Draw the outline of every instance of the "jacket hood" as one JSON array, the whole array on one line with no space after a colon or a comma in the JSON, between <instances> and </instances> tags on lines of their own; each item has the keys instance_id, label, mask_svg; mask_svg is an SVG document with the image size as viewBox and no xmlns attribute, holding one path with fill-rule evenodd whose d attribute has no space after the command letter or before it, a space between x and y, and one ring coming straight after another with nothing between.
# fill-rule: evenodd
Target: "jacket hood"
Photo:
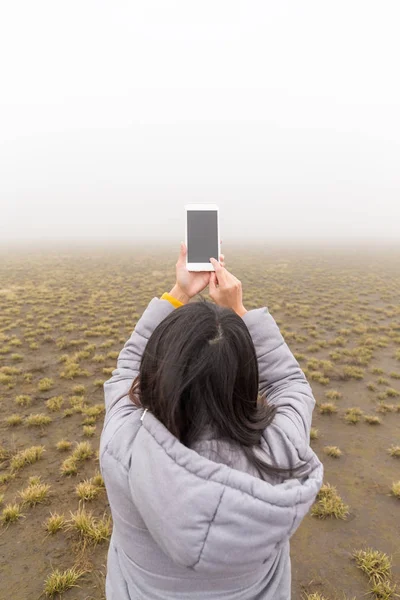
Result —
<instances>
[{"instance_id":1,"label":"jacket hood","mask_svg":"<svg viewBox=\"0 0 400 600\"><path fill-rule=\"evenodd\" d=\"M310 460L307 477L289 479L275 485L223 464L214 462L181 444L151 413L145 412L133 443L132 456L129 472L129 483L133 500L150 533L159 546L176 564L205 573L218 573L222 570L236 572L252 569L264 562L286 542L296 530L314 502L323 480L323 466L314 452L310 448Z\"/></svg>"}]
</instances>

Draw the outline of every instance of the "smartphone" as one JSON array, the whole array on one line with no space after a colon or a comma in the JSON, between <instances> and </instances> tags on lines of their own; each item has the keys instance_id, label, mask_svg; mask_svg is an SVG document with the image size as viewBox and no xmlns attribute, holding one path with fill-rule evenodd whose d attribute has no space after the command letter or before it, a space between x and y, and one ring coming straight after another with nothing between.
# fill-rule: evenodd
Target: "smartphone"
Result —
<instances>
[{"instance_id":1,"label":"smartphone","mask_svg":"<svg viewBox=\"0 0 400 600\"><path fill-rule=\"evenodd\" d=\"M186 212L186 236L187 258L187 269L190 271L215 271L209 259L212 257L219 261L220 253L219 209L217 205L213 204L189 204L185 206Z\"/></svg>"}]
</instances>

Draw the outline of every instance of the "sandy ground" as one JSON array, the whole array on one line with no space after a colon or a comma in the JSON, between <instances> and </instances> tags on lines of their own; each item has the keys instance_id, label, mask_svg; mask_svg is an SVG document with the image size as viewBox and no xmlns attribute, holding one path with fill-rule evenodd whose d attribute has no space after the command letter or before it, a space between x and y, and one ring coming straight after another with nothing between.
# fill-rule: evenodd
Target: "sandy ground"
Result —
<instances>
[{"instance_id":1,"label":"sandy ground","mask_svg":"<svg viewBox=\"0 0 400 600\"><path fill-rule=\"evenodd\" d=\"M75 492L77 483L94 475L99 466L95 455L83 464L76 476L62 477L59 467L66 456L55 448L61 438L75 442L84 441L82 413L64 417L76 384L84 384L86 406L103 403L102 389L94 383L109 378L102 370L116 366L107 353L119 351L149 299L173 287L175 255L169 250L156 249L147 255L134 250L62 250L52 251L9 252L0 256L0 368L11 366L21 370L7 382L0 382L0 444L11 454L33 445L45 445L44 459L23 469L8 483L0 485L4 505L18 500L18 492L26 486L29 476L38 475L52 487L48 502L23 510L24 518L7 527L0 526L0 599L26 600L40 597L47 575L55 568L66 569L77 561L88 569L79 586L66 593L65 599L84 600L104 598L107 542L79 553L76 534L61 531L50 537L42 525L52 511L69 516L80 504ZM400 345L400 250L364 249L268 249L225 248L227 266L243 281L246 307L267 306L279 324L293 353L303 355L298 361L306 371L309 358L330 359L330 351L372 346L372 355L360 380L333 377L328 384L311 381L317 403L324 402L326 390L334 389L342 392L336 415L321 415L317 406L312 420L320 436L311 444L325 465L325 481L334 485L350 509L348 520L318 519L309 514L291 540L293 600L300 600L305 592L320 591L328 600L362 598L369 590L368 581L351 558L352 550L369 547L389 553L393 560L393 580L400 584L400 501L390 494L391 482L400 480L400 460L389 456L387 450L390 445L400 445L400 412L377 413L378 394L391 387L400 392L400 381L390 374L400 373L400 361L394 357ZM93 343L97 348L79 364L91 374L67 380L59 376L63 369L60 357L84 348ZM52 424L34 429L23 424L8 428L4 420L12 414L26 415L44 412L52 417ZM382 418L382 425L371 426L361 420L356 426L343 422L344 409L355 406ZM106 492L102 491L97 499L85 505L99 517L108 509ZM62 395L65 401L60 412L50 412L45 403L49 398ZM344 453L338 460L324 455L323 446L336 444ZM55 381L52 390L39 392L38 381L46 376ZM102 424L101 414L90 442L97 451ZM31 395L32 403L27 408L15 404L15 397L22 394ZM9 472L9 460L0 461L0 476ZM344 346L337 346L334 341L346 329ZM334 363L339 372L348 359L344 357ZM93 354L104 355L104 361L92 362ZM371 373L374 367L381 367L384 375ZM377 390L368 390L367 382L375 382ZM322 341L321 347L309 351L309 346ZM391 397L386 402L400 403L400 397ZM377 383L382 375L388 383ZM108 339L108 348L100 347Z\"/></svg>"}]
</instances>

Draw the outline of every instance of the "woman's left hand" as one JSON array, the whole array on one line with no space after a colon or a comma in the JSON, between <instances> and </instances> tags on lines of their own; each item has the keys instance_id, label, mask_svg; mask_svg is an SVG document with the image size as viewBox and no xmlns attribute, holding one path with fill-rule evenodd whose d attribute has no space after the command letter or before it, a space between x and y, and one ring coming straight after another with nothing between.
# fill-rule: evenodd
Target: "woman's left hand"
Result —
<instances>
[{"instance_id":1,"label":"woman's left hand","mask_svg":"<svg viewBox=\"0 0 400 600\"><path fill-rule=\"evenodd\" d=\"M187 250L186 246L182 241L181 245L180 252L176 266L176 283L170 294L182 302L187 303L190 299L203 290L208 286L210 278L210 272L207 271L195 272L188 271L186 264L186 258ZM221 266L225 266L223 253L220 256L220 261Z\"/></svg>"}]
</instances>

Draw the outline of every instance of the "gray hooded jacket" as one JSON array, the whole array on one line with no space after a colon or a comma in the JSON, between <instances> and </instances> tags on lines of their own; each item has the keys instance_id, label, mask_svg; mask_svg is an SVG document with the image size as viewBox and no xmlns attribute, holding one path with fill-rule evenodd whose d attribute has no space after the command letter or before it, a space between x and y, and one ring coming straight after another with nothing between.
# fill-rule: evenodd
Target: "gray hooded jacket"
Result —
<instances>
[{"instance_id":1,"label":"gray hooded jacket","mask_svg":"<svg viewBox=\"0 0 400 600\"><path fill-rule=\"evenodd\" d=\"M323 481L323 466L309 445L310 426L315 402L311 388L267 308L251 310L243 316L255 346L259 365L260 393L267 392L267 402L278 406L274 419L264 432L261 447L269 464L284 467L302 466L296 478L261 480L243 456L227 448L216 455L212 440L205 438L191 449L184 446L151 414L135 407L128 396L129 388L139 371L141 356L154 329L174 308L168 301L153 298L121 352L111 378L104 384L106 413L100 444L100 465L106 488L113 520L113 530L109 546L106 585L106 600L210 600L289 600L291 596L291 572L289 541L314 501Z\"/></svg>"}]
</instances>

